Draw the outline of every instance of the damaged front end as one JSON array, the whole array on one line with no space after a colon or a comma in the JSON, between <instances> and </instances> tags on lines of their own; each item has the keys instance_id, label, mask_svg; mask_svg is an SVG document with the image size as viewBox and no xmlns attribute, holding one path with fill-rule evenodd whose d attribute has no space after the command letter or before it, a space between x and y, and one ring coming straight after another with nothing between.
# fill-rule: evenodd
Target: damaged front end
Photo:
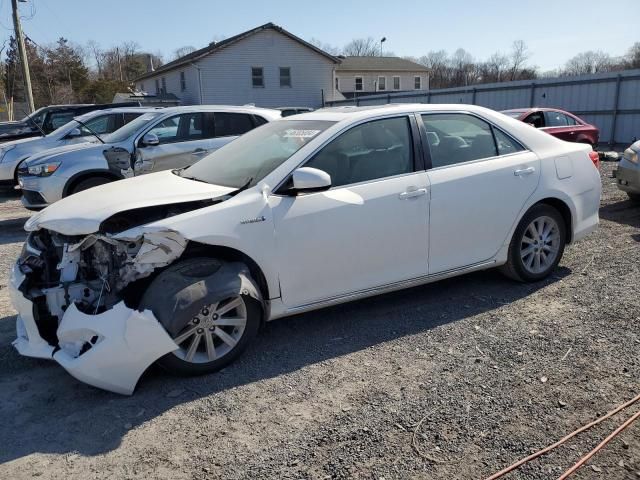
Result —
<instances>
[{"instance_id":1,"label":"damaged front end","mask_svg":"<svg viewBox=\"0 0 640 480\"><path fill-rule=\"evenodd\" d=\"M76 378L97 387L123 394L131 394L139 378L149 365L162 356L176 349L176 345L150 310L140 311L128 306L129 298L135 298L138 282L152 275L154 271L170 264L184 252L188 242L178 233L167 229L136 228L120 233L96 233L84 236L70 236L43 229L31 233L13 270L11 280L11 298L18 311L16 349L23 355L44 358L53 358Z\"/></svg>"}]
</instances>

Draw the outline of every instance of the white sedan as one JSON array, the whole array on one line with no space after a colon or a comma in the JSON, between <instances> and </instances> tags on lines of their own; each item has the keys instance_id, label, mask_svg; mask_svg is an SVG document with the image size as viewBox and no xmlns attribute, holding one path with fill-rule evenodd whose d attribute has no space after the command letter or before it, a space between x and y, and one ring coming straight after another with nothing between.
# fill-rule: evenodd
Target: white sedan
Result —
<instances>
[{"instance_id":1,"label":"white sedan","mask_svg":"<svg viewBox=\"0 0 640 480\"><path fill-rule=\"evenodd\" d=\"M67 197L32 217L25 226L31 235L12 273L11 287L13 302L18 311L16 349L23 355L54 359L77 378L95 386L126 394L132 393L141 374L155 360L172 373L193 374L214 372L234 360L254 337L263 321L496 266L515 280L530 282L546 278L560 262L566 244L578 241L597 228L601 178L590 146L562 141L497 112L471 105L405 105L330 108L268 123L233 141L189 168L152 174L105 185Z\"/></svg>"}]
</instances>

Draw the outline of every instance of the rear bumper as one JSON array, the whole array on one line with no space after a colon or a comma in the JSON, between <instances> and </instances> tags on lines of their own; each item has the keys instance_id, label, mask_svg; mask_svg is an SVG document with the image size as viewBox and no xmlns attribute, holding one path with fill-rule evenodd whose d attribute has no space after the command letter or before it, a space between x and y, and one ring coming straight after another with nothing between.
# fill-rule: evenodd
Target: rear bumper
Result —
<instances>
[{"instance_id":1,"label":"rear bumper","mask_svg":"<svg viewBox=\"0 0 640 480\"><path fill-rule=\"evenodd\" d=\"M617 187L621 190L626 192L640 194L640 165L634 164L623 158L620 162L617 169L613 172L616 179Z\"/></svg>"}]
</instances>

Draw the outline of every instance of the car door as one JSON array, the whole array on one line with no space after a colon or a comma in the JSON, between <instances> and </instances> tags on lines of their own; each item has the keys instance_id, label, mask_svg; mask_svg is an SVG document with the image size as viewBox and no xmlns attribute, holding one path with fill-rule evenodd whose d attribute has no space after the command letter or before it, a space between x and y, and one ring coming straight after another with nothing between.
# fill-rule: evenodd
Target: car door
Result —
<instances>
[{"instance_id":1,"label":"car door","mask_svg":"<svg viewBox=\"0 0 640 480\"><path fill-rule=\"evenodd\" d=\"M463 113L447 114L434 113L421 115L429 146L431 166L428 172L431 188L429 274L435 274L477 264L492 259L508 239L508 234L524 204L537 187L540 174L540 161L534 153L527 150L507 134L478 117Z\"/></svg>"},{"instance_id":2,"label":"car door","mask_svg":"<svg viewBox=\"0 0 640 480\"><path fill-rule=\"evenodd\" d=\"M429 210L428 177L420 165L415 121L405 115L371 121L355 126L335 138L303 164L330 173L332 186L330 190L295 196L271 195L271 200L280 272L279 278L283 302L289 307L305 305L426 275L428 270L428 222Z\"/></svg>"},{"instance_id":3,"label":"car door","mask_svg":"<svg viewBox=\"0 0 640 480\"><path fill-rule=\"evenodd\" d=\"M170 169L181 168L191 165L208 153L209 149L208 141L213 135L213 119L211 115L200 112L189 112L172 116L159 121L140 138L136 150L136 161L135 166L136 174L148 173ZM158 137L159 145L144 145L141 138L148 134L152 134Z\"/></svg>"}]
</instances>

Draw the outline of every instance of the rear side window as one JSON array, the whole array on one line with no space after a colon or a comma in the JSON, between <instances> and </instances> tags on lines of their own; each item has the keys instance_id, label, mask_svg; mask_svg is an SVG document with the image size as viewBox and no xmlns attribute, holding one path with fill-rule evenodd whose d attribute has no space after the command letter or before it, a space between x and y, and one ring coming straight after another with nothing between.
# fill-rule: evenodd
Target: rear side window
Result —
<instances>
[{"instance_id":1,"label":"rear side window","mask_svg":"<svg viewBox=\"0 0 640 480\"><path fill-rule=\"evenodd\" d=\"M332 186L336 187L384 178L413 172L413 145L408 117L398 117L373 121L354 127L341 135L327 145L304 166L320 169L330 174L332 181Z\"/></svg>"},{"instance_id":2,"label":"rear side window","mask_svg":"<svg viewBox=\"0 0 640 480\"><path fill-rule=\"evenodd\" d=\"M215 122L215 137L234 136L241 135L252 129L254 126L250 115L238 113L219 112L214 114Z\"/></svg>"},{"instance_id":3,"label":"rear side window","mask_svg":"<svg viewBox=\"0 0 640 480\"><path fill-rule=\"evenodd\" d=\"M124 123L125 125L137 118L142 114L140 113L124 113Z\"/></svg>"},{"instance_id":4,"label":"rear side window","mask_svg":"<svg viewBox=\"0 0 640 480\"><path fill-rule=\"evenodd\" d=\"M495 128L492 128L494 134L499 155L505 155L525 150L524 147L515 140L501 131Z\"/></svg>"},{"instance_id":5,"label":"rear side window","mask_svg":"<svg viewBox=\"0 0 640 480\"><path fill-rule=\"evenodd\" d=\"M557 127L572 126L576 125L576 121L571 117L565 114L560 112L550 111L546 111L545 114L546 126L553 127Z\"/></svg>"}]
</instances>

